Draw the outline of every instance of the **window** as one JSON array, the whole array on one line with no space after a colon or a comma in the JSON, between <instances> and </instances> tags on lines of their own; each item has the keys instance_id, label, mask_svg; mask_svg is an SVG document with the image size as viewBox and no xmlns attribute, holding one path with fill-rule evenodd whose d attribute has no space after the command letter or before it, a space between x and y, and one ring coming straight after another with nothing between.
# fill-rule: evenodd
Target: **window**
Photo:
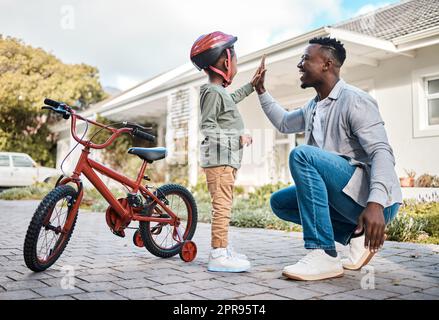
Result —
<instances>
[{"instance_id":1,"label":"window","mask_svg":"<svg viewBox=\"0 0 439 320\"><path fill-rule=\"evenodd\" d=\"M34 165L33 163L28 157L24 156L12 156L13 163L14 167L33 167Z\"/></svg>"},{"instance_id":2,"label":"window","mask_svg":"<svg viewBox=\"0 0 439 320\"><path fill-rule=\"evenodd\" d=\"M10 166L10 162L9 155L0 155L0 167L8 167Z\"/></svg>"},{"instance_id":3,"label":"window","mask_svg":"<svg viewBox=\"0 0 439 320\"><path fill-rule=\"evenodd\" d=\"M413 133L415 138L422 137L439 137L439 65L433 65L423 69L415 70L412 74L413 120Z\"/></svg>"},{"instance_id":4,"label":"window","mask_svg":"<svg viewBox=\"0 0 439 320\"><path fill-rule=\"evenodd\" d=\"M428 124L431 125L439 125L439 76L438 78L426 79L426 94L428 110Z\"/></svg>"}]
</instances>

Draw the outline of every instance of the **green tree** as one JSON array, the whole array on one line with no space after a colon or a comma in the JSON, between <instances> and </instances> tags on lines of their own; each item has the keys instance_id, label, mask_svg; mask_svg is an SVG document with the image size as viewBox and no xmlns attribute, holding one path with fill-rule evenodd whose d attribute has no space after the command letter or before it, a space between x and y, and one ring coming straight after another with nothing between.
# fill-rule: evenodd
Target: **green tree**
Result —
<instances>
[{"instance_id":1,"label":"green tree","mask_svg":"<svg viewBox=\"0 0 439 320\"><path fill-rule=\"evenodd\" d=\"M63 63L53 55L39 48L34 48L17 39L0 35L0 151L8 151L25 152L29 154L38 162L44 165L54 165L56 147L55 142L56 137L50 131L48 125L61 117L41 110L44 98L49 97L55 100L63 101L69 105L82 109L105 98L105 94L99 81L99 73L96 68L85 64L67 64Z\"/></svg>"}]
</instances>

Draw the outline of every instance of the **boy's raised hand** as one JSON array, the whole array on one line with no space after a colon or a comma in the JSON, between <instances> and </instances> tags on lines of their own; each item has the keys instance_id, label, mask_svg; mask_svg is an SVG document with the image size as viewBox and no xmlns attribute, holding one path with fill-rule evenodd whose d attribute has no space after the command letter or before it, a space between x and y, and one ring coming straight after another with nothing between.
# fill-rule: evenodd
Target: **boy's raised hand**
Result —
<instances>
[{"instance_id":1,"label":"boy's raised hand","mask_svg":"<svg viewBox=\"0 0 439 320\"><path fill-rule=\"evenodd\" d=\"M252 79L251 83L255 88L255 89L259 95L265 92L264 82L265 80L265 72L267 71L265 68L265 60L266 56L265 53L262 57L260 65L257 69Z\"/></svg>"}]
</instances>

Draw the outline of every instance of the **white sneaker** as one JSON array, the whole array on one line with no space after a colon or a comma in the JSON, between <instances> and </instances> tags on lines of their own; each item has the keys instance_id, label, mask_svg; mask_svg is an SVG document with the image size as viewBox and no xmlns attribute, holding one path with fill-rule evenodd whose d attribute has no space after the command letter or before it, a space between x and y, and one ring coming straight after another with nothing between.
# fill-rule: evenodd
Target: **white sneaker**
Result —
<instances>
[{"instance_id":1,"label":"white sneaker","mask_svg":"<svg viewBox=\"0 0 439 320\"><path fill-rule=\"evenodd\" d=\"M235 251L233 247L229 244L226 249L227 249L228 253L232 256L234 256L240 259L248 260L248 258L245 254L241 254Z\"/></svg>"},{"instance_id":2,"label":"white sneaker","mask_svg":"<svg viewBox=\"0 0 439 320\"><path fill-rule=\"evenodd\" d=\"M209 258L208 271L219 272L243 272L247 271L250 267L250 263L247 259L243 259L239 258L235 255L231 255L227 248L218 248L216 249L212 249Z\"/></svg>"},{"instance_id":3,"label":"white sneaker","mask_svg":"<svg viewBox=\"0 0 439 320\"><path fill-rule=\"evenodd\" d=\"M335 257L332 257L325 253L325 251L321 249L314 249L303 258L293 265L287 266L283 269L283 275L294 280L319 280L337 277L341 277L344 272L339 256Z\"/></svg>"},{"instance_id":4,"label":"white sneaker","mask_svg":"<svg viewBox=\"0 0 439 320\"><path fill-rule=\"evenodd\" d=\"M356 270L360 269L370 261L375 254L364 247L365 235L356 238L352 238L349 245L350 247L349 254L347 258L341 259L342 264L343 268L351 270Z\"/></svg>"}]
</instances>

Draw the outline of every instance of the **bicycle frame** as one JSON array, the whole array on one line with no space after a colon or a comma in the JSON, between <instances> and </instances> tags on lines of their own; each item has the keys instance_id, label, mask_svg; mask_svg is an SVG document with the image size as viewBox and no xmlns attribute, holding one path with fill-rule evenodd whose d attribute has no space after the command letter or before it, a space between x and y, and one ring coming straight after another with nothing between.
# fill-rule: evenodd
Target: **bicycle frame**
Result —
<instances>
[{"instance_id":1,"label":"bicycle frame","mask_svg":"<svg viewBox=\"0 0 439 320\"><path fill-rule=\"evenodd\" d=\"M89 158L90 148L97 149L103 149L112 143L120 134L132 132L132 128L124 128L118 129L106 127L99 123L82 117L71 110L72 121L71 122L71 131L72 135L77 142L85 146L82 151L81 155L72 176L62 179L58 184L67 184L72 182L77 185L79 193L71 210L74 210L75 214L69 216L68 222L66 221L63 232L70 229L73 223L83 196L83 191L81 179L81 173L85 176L101 194L118 215L120 219L116 225L114 230L122 229L132 221L146 221L169 224L178 227L180 223L180 218L175 214L155 195L146 187L141 184L147 165L147 161L143 161L142 166L135 181ZM109 189L96 173L95 170L106 176L130 188L132 193L136 193L140 192L146 199L152 199L151 204L160 206L170 217L164 218L140 215L138 210L136 210L128 204L124 207L115 197ZM95 144L90 141L83 140L78 137L76 133L76 118L86 121L110 131L113 133L104 144ZM177 238L183 239L177 230Z\"/></svg>"}]
</instances>

